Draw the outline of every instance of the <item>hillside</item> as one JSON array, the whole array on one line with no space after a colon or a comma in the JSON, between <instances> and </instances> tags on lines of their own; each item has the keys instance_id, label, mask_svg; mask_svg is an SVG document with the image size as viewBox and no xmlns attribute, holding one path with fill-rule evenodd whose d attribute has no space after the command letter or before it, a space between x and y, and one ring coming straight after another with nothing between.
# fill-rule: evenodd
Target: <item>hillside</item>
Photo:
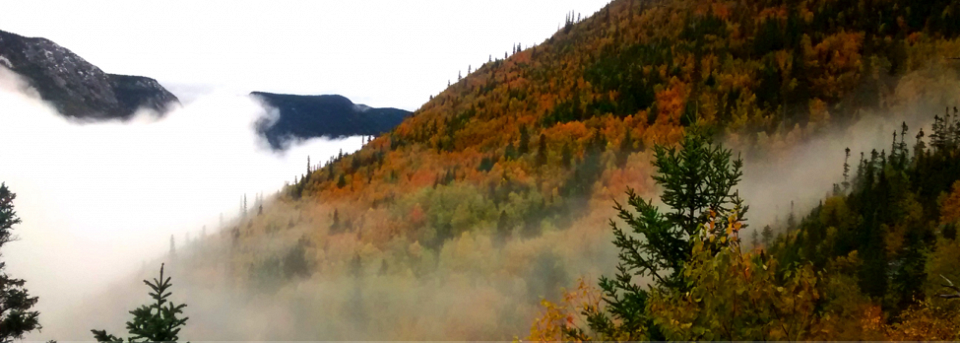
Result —
<instances>
[{"instance_id":1,"label":"hillside","mask_svg":"<svg viewBox=\"0 0 960 343\"><path fill-rule=\"evenodd\" d=\"M0 66L11 70L26 79L42 98L55 106L59 112L69 117L99 119L128 119L137 109L144 108L152 110L161 114L167 111L170 104L179 102L177 98L153 79L145 77L109 74L65 48L49 40L42 38L29 38L0 30Z\"/></svg>"},{"instance_id":2,"label":"hillside","mask_svg":"<svg viewBox=\"0 0 960 343\"><path fill-rule=\"evenodd\" d=\"M250 94L261 99L265 104L276 109L280 117L268 127L259 127L260 132L265 135L273 148L278 149L282 147L284 142L289 139L305 139L315 137L328 137L335 138L360 135L369 136L378 135L389 131L409 116L410 112L393 108L373 108L363 105L355 104L345 97L337 95L324 95L310 96L256 92Z\"/></svg>"},{"instance_id":3,"label":"hillside","mask_svg":"<svg viewBox=\"0 0 960 343\"><path fill-rule=\"evenodd\" d=\"M941 0L911 10L909 1L803 1L799 2L681 1L616 1L579 23L571 22L544 43L487 63L433 98L390 133L375 140L358 153L314 171L293 189L294 198L304 194L328 202L338 200L357 201L364 206L387 206L392 214L387 223L408 216L417 204L428 218L421 222L404 220L373 229L409 234L428 228L441 240L479 223L504 223L510 229L523 224L532 235L539 231L540 218L550 218L558 228L582 208L580 199L620 197L626 185L642 185L647 175L643 152L649 145L676 141L691 123L710 128L733 143L749 148L777 137L804 137L830 126L845 125L865 111L889 107L901 75L960 54L956 36L960 31L950 19L957 4ZM457 185L490 206L456 229L444 216L434 217L426 199L414 200L418 190L435 188L439 185Z\"/></svg>"},{"instance_id":4,"label":"hillside","mask_svg":"<svg viewBox=\"0 0 960 343\"><path fill-rule=\"evenodd\" d=\"M290 327L310 327L316 331L291 333L281 328L270 337L288 339L344 338L395 339L506 339L526 331L541 299L553 301L569 298L561 289L574 284L574 278L613 274L617 258L608 224L618 214L611 208L630 186L646 198L655 194L652 146L673 146L695 126L752 157L771 155L869 117L883 118L925 98L925 78L909 77L934 65L935 77L956 78L956 68L948 58L960 56L959 4L936 0L919 5L906 0L712 1L672 0L648 1L617 0L582 21L571 15L562 29L544 42L489 61L435 96L393 130L374 139L356 153L338 157L322 165L312 165L259 214L240 217L221 231L216 249L209 249L190 275L199 279L227 265L229 279L260 294L271 294L270 312L295 307L302 318L338 314L318 327L309 322L289 323ZM834 163L824 154L815 163Z\"/></svg>"}]
</instances>

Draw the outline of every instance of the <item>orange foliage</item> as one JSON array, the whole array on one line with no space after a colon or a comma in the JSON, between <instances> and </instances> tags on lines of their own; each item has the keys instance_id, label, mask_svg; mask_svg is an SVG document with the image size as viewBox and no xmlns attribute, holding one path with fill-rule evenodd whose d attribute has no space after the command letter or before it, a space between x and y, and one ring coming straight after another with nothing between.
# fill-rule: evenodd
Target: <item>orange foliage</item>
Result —
<instances>
[{"instance_id":1,"label":"orange foliage","mask_svg":"<svg viewBox=\"0 0 960 343\"><path fill-rule=\"evenodd\" d=\"M941 223L944 224L955 223L960 221L960 181L953 184L952 192L945 198L941 206Z\"/></svg>"}]
</instances>

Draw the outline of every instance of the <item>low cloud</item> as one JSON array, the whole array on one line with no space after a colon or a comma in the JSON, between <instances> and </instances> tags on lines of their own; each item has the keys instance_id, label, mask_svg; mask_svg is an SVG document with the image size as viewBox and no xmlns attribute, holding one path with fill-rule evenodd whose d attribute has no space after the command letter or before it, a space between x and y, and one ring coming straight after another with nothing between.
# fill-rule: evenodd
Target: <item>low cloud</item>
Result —
<instances>
[{"instance_id":1,"label":"low cloud","mask_svg":"<svg viewBox=\"0 0 960 343\"><path fill-rule=\"evenodd\" d=\"M107 284L128 278L146 261L151 261L169 249L171 234L180 245L188 237L196 237L205 225L207 234L218 228L220 213L226 221L237 215L244 193L251 207L258 192L269 196L306 171L307 155L315 161L324 161L339 151L350 152L361 147L360 137L337 140L314 139L301 142L283 152L271 151L263 138L254 132L253 125L267 113L259 102L245 95L211 91L185 103L159 119L153 113L138 113L129 122L80 123L65 119L14 73L0 67L0 180L18 195L14 205L22 221L13 232L21 239L7 246L2 256L13 277L25 278L31 294L41 297L38 305L46 337L57 332L59 323L50 319L60 317L83 297L101 293ZM75 322L84 322L90 318L72 316Z\"/></svg>"}]
</instances>

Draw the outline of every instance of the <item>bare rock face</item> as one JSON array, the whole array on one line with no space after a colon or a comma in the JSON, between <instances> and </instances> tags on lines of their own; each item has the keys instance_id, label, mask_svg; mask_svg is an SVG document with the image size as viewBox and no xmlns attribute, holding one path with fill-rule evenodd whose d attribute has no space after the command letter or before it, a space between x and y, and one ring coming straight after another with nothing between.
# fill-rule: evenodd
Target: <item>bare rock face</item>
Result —
<instances>
[{"instance_id":1,"label":"bare rock face","mask_svg":"<svg viewBox=\"0 0 960 343\"><path fill-rule=\"evenodd\" d=\"M109 74L104 72L67 49L49 40L42 38L28 38L0 30L0 66L11 70L23 77L35 88L43 99L51 103L63 114L69 117L96 119L128 119L138 108L146 108L161 114L166 112L170 104L178 103L178 99L153 79L144 77Z\"/></svg>"}]
</instances>

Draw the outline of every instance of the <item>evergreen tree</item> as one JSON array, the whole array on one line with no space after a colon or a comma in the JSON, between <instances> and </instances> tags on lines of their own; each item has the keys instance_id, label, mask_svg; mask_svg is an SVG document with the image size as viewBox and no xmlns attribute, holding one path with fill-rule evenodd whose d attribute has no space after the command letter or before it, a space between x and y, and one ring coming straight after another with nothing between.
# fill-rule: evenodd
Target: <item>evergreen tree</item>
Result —
<instances>
[{"instance_id":1,"label":"evergreen tree","mask_svg":"<svg viewBox=\"0 0 960 343\"><path fill-rule=\"evenodd\" d=\"M333 232L338 232L340 228L340 223L339 214L337 209L335 209L332 220L332 223L330 229Z\"/></svg>"},{"instance_id":2,"label":"evergreen tree","mask_svg":"<svg viewBox=\"0 0 960 343\"><path fill-rule=\"evenodd\" d=\"M342 188L347 185L346 184L345 176L344 174L340 174L339 177L337 184L338 189L339 188Z\"/></svg>"},{"instance_id":3,"label":"evergreen tree","mask_svg":"<svg viewBox=\"0 0 960 343\"><path fill-rule=\"evenodd\" d=\"M718 223L713 234L717 234L726 227L726 218L732 217L743 222L746 208L736 192L732 191L742 178L742 163L741 159L731 160L732 152L710 143L707 137L697 134L688 134L682 141L680 149L656 146L654 166L658 169L654 181L664 189L660 199L670 212L662 213L652 201L644 200L631 189L627 190L629 210L617 202L618 217L628 224L628 232L611 220L610 224L614 232L614 244L620 251L617 272L614 278L601 277L600 284L607 307L606 313L588 313L590 326L602 339L633 340L660 340L664 339L645 310L649 292L633 280L637 276L651 278L653 286L665 291L681 291L689 286L683 275L685 264L690 258L693 239L705 222L714 221ZM582 336L582 332L569 332L573 337ZM646 331L647 337L637 336Z\"/></svg>"},{"instance_id":4,"label":"evergreen tree","mask_svg":"<svg viewBox=\"0 0 960 343\"><path fill-rule=\"evenodd\" d=\"M850 167L848 162L850 155L851 150L848 146L845 150L845 156L843 168L843 180L842 184L843 188L843 191L848 191L850 186L849 177L849 173Z\"/></svg>"},{"instance_id":5,"label":"evergreen tree","mask_svg":"<svg viewBox=\"0 0 960 343\"><path fill-rule=\"evenodd\" d=\"M529 142L530 138L528 130L525 126L521 126L519 129L520 138L519 141L518 151L520 155L526 155L529 151Z\"/></svg>"},{"instance_id":6,"label":"evergreen tree","mask_svg":"<svg viewBox=\"0 0 960 343\"><path fill-rule=\"evenodd\" d=\"M22 339L26 333L42 328L38 320L39 312L30 310L38 302L38 297L31 297L26 289L24 280L13 278L5 272L5 262L0 262L0 342L10 342L16 339ZM12 234L13 226L21 222L14 209L13 202L17 195L10 191L4 183L0 183L0 248L15 239Z\"/></svg>"},{"instance_id":7,"label":"evergreen tree","mask_svg":"<svg viewBox=\"0 0 960 343\"><path fill-rule=\"evenodd\" d=\"M545 135L542 132L539 138L536 161L537 166L544 166L547 162L547 144Z\"/></svg>"},{"instance_id":8,"label":"evergreen tree","mask_svg":"<svg viewBox=\"0 0 960 343\"><path fill-rule=\"evenodd\" d=\"M169 276L164 279L164 267L162 263L159 278L155 278L151 281L146 280L142 281L152 290L149 294L155 302L147 305L143 305L130 312L134 317L125 324L129 334L126 342L174 342L179 340L178 334L187 321L188 317L179 318L187 304L176 305L167 298L172 294L169 290L172 286ZM103 330L91 330L97 342L124 342L121 338L107 333Z\"/></svg>"},{"instance_id":9,"label":"evergreen tree","mask_svg":"<svg viewBox=\"0 0 960 343\"><path fill-rule=\"evenodd\" d=\"M766 225L763 229L761 233L762 237L762 243L765 247L769 246L773 239L773 231L770 225Z\"/></svg>"},{"instance_id":10,"label":"evergreen tree","mask_svg":"<svg viewBox=\"0 0 960 343\"><path fill-rule=\"evenodd\" d=\"M517 158L518 154L516 149L513 144L513 142L509 142L506 148L505 149L504 155L506 160L512 160Z\"/></svg>"}]
</instances>

